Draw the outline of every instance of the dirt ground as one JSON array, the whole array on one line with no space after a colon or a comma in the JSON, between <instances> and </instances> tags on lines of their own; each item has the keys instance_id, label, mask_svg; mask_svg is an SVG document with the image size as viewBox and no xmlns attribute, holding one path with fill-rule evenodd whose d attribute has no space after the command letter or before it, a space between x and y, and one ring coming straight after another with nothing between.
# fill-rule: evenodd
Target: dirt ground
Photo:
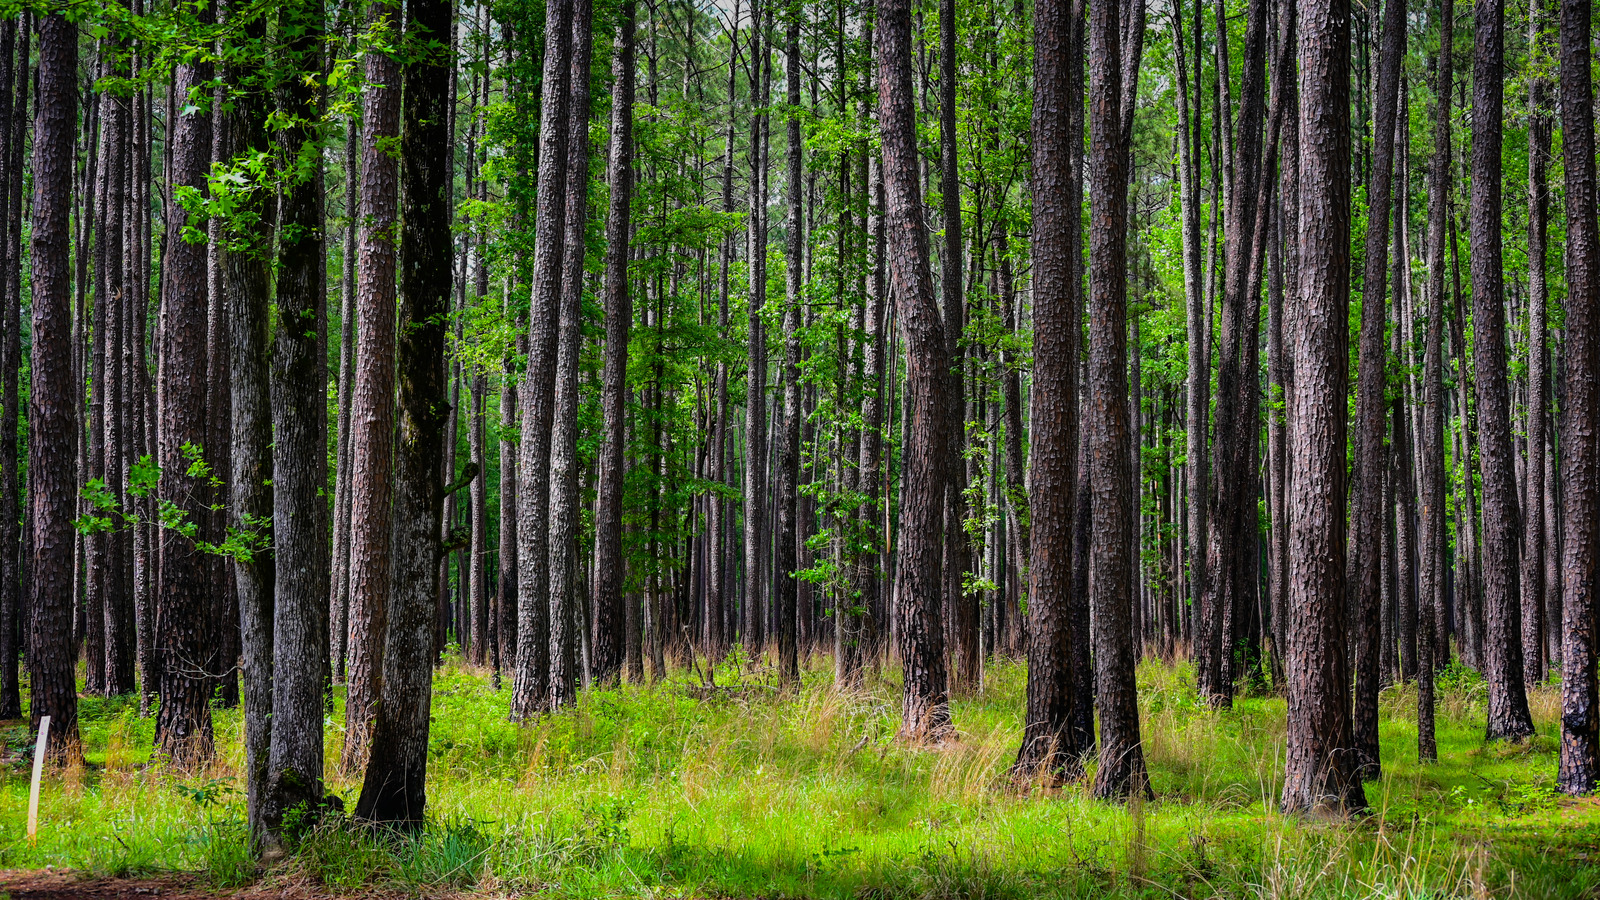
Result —
<instances>
[{"instance_id":1,"label":"dirt ground","mask_svg":"<svg viewBox=\"0 0 1600 900\"><path fill-rule=\"evenodd\" d=\"M174 876L146 879L120 879L88 878L67 870L0 870L0 900L222 900L320 900L334 896L312 885L298 880L292 882L270 879L241 889L220 891L193 877ZM383 895L373 895L372 900L377 900Z\"/></svg>"}]
</instances>

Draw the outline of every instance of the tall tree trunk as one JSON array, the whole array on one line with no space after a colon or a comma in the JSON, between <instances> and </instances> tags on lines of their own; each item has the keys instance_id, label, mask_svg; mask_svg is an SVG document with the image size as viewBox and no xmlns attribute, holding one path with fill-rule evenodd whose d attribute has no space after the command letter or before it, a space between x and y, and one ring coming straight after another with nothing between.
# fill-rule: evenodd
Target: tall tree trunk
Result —
<instances>
[{"instance_id":1,"label":"tall tree trunk","mask_svg":"<svg viewBox=\"0 0 1600 900\"><path fill-rule=\"evenodd\" d=\"M366 92L362 104L361 232L358 252L356 312L358 338L351 443L351 495L349 657L345 736L340 769L350 775L365 766L377 702L383 691L384 643L392 584L393 468L395 417L395 322L399 164L391 149L400 132L400 64L397 56L376 50L365 57ZM380 1L371 7L371 25L376 28L398 32L400 4Z\"/></svg>"},{"instance_id":2,"label":"tall tree trunk","mask_svg":"<svg viewBox=\"0 0 1600 900\"><path fill-rule=\"evenodd\" d=\"M1093 789L1096 797L1111 798L1150 793L1140 742L1134 674L1134 651L1130 629L1134 512L1131 485L1132 445L1130 441L1126 292L1127 271L1126 248L1128 157L1121 112L1123 79L1120 14L1115 4L1097 3L1091 7L1088 27L1091 218L1090 222L1090 307L1088 400L1084 439L1089 447L1089 482L1094 493L1090 543L1090 602L1095 618L1095 670L1100 723L1100 758Z\"/></svg>"},{"instance_id":3,"label":"tall tree trunk","mask_svg":"<svg viewBox=\"0 0 1600 900\"><path fill-rule=\"evenodd\" d=\"M1504 0L1479 0L1474 6L1476 36L1474 57L1472 127L1471 262L1474 335L1473 357L1480 439L1479 466L1483 484L1485 645L1485 667L1489 690L1487 738L1519 740L1533 733L1522 670L1518 513L1513 475L1502 268L1501 119L1503 112Z\"/></svg>"},{"instance_id":4,"label":"tall tree trunk","mask_svg":"<svg viewBox=\"0 0 1600 900\"><path fill-rule=\"evenodd\" d=\"M31 233L33 351L30 384L28 519L32 524L30 619L28 658L31 677L30 711L35 726L42 715L52 717L48 753L52 761L65 763L79 756L75 675L76 652L72 638L73 530L77 476L74 460L78 426L71 344L70 220L73 147L76 130L78 27L59 13L44 16L39 23L38 82L34 127L33 186Z\"/></svg>"},{"instance_id":5,"label":"tall tree trunk","mask_svg":"<svg viewBox=\"0 0 1600 900\"><path fill-rule=\"evenodd\" d=\"M940 605L944 468L940 456L948 445L948 345L934 293L930 264L929 240L917 170L916 127L912 75L910 7L907 0L878 0L877 66L890 268L907 345L907 387L908 425L904 450L904 487L901 497L901 529L896 590L899 653L904 669L901 739L912 742L939 742L951 732L946 663Z\"/></svg>"},{"instance_id":6,"label":"tall tree trunk","mask_svg":"<svg viewBox=\"0 0 1600 900\"><path fill-rule=\"evenodd\" d=\"M530 310L528 368L519 395L521 419L518 497L519 595L530 600L519 605L518 652L515 664L511 716L524 721L548 706L550 691L550 632L548 586L550 448L565 236L566 185L573 0L554 0L546 10L546 34L540 130L534 282Z\"/></svg>"},{"instance_id":7,"label":"tall tree trunk","mask_svg":"<svg viewBox=\"0 0 1600 900\"><path fill-rule=\"evenodd\" d=\"M1548 293L1546 274L1549 206L1548 168L1552 144L1552 121L1548 104L1548 79L1541 75L1529 79L1528 211L1527 254L1529 267L1528 326L1527 480L1521 577L1524 679L1529 685L1546 681L1549 665L1545 627L1546 586L1545 575L1547 537L1544 512L1546 491L1545 464L1549 389L1546 316ZM1550 54L1546 11L1541 0L1531 0L1529 12L1529 48L1543 60Z\"/></svg>"},{"instance_id":8,"label":"tall tree trunk","mask_svg":"<svg viewBox=\"0 0 1600 900\"><path fill-rule=\"evenodd\" d=\"M446 411L445 338L453 275L449 197L452 157L448 110L452 55L436 49L406 60L402 80L404 95L400 146L402 191L399 300L400 336L397 349L399 436L395 457L394 546L403 550L395 559L386 635L383 691L373 732L372 747L356 811L358 819L413 828L422 826L425 808L433 649L433 620L440 554L439 536L445 489L438 480ZM454 6L449 0L410 0L406 7L406 34L415 41L450 33ZM469 465L461 478L468 481L478 474Z\"/></svg>"},{"instance_id":9,"label":"tall tree trunk","mask_svg":"<svg viewBox=\"0 0 1600 900\"><path fill-rule=\"evenodd\" d=\"M747 659L753 663L760 659L764 644L765 595L763 574L767 556L762 547L765 541L765 501L767 482L766 335L760 313L766 302L767 259L765 222L768 150L766 115L758 110L766 106L770 83L763 82L762 55L770 56L770 47L763 44L762 16L771 12L752 2L751 76L754 110L751 117L751 182L749 190L748 250L749 284L747 341L748 353L746 404L746 466L744 484L744 593L741 610L741 640Z\"/></svg>"},{"instance_id":10,"label":"tall tree trunk","mask_svg":"<svg viewBox=\"0 0 1600 900\"><path fill-rule=\"evenodd\" d=\"M194 457L207 441L207 325L208 287L206 246L170 238L165 245L159 367L161 497L183 513L185 523L197 525L210 515L210 487L207 478L190 473ZM190 536L166 526L160 530L160 607L157 640L161 659L158 690L160 704L155 733L159 752L177 766L194 767L209 762L214 752L210 703L216 631L206 558ZM167 235L178 236L188 221L188 213L176 198L179 188L205 191L211 153L211 114L190 108L172 120ZM174 95L184 97L207 84L213 75L211 63L197 60L180 64L174 76Z\"/></svg>"},{"instance_id":11,"label":"tall tree trunk","mask_svg":"<svg viewBox=\"0 0 1600 900\"><path fill-rule=\"evenodd\" d=\"M628 279L633 173L632 123L634 96L634 1L624 0L614 46L609 165L610 198L606 224L607 249L603 287L606 334L601 388L602 432L598 463L598 490L594 592L595 678L603 684L616 678L623 668L625 651L625 563L622 550L623 487L626 474L626 373L632 310Z\"/></svg>"},{"instance_id":12,"label":"tall tree trunk","mask_svg":"<svg viewBox=\"0 0 1600 900\"><path fill-rule=\"evenodd\" d=\"M315 81L285 78L277 87L276 114L290 125L275 132L277 164L294 174L282 188L276 271L276 302L279 318L272 354L274 596L271 741L266 818L272 828L281 828L293 810L315 808L322 798L323 754L323 702L330 568L328 536L326 409L327 376L325 282L326 278L323 183L320 164L308 168L294 164L315 150L320 161L318 120L322 113L322 91ZM285 62L295 71L321 71L324 16L322 0L296 0L279 9L279 30L290 37L284 49Z\"/></svg>"},{"instance_id":13,"label":"tall tree trunk","mask_svg":"<svg viewBox=\"0 0 1600 900\"><path fill-rule=\"evenodd\" d=\"M1077 179L1070 108L1084 104L1080 70L1083 0L1034 0L1034 168L1032 185L1035 201L1032 248L1034 343L1031 494L1025 514L1032 527L1029 536L1028 672L1025 731L1015 768L1020 775L1075 778L1086 750L1073 723L1077 680L1089 676L1074 666L1073 647L1089 637L1072 633L1076 623L1069 611L1073 590L1073 533L1078 482L1078 370L1079 296L1075 233L1080 211L1074 202L1073 182ZM1008 418L1020 425L1020 411ZM1019 446L1011 465L1020 464Z\"/></svg>"},{"instance_id":14,"label":"tall tree trunk","mask_svg":"<svg viewBox=\"0 0 1600 900\"><path fill-rule=\"evenodd\" d=\"M1562 438L1561 479L1564 494L1563 577L1562 728L1558 788L1569 795L1592 793L1600 776L1600 700L1597 695L1596 569L1600 554L1600 455L1594 441L1600 424L1600 392L1595 385L1600 368L1600 231L1597 227L1593 94L1591 67L1591 3L1586 0L1562 0L1560 24L1560 101L1568 224L1564 423Z\"/></svg>"},{"instance_id":15,"label":"tall tree trunk","mask_svg":"<svg viewBox=\"0 0 1600 900\"><path fill-rule=\"evenodd\" d=\"M1357 469L1361 481L1356 494L1353 557L1358 580L1356 587L1355 694L1353 721L1354 746L1363 780L1376 780L1381 773L1378 726L1379 652L1382 589L1380 561L1386 453L1382 452L1386 427L1386 296L1395 141L1391 137L1395 130L1400 70L1406 42L1406 0L1386 0L1373 126L1375 136L1370 180L1360 334L1357 410Z\"/></svg>"},{"instance_id":16,"label":"tall tree trunk","mask_svg":"<svg viewBox=\"0 0 1600 900\"><path fill-rule=\"evenodd\" d=\"M1349 46L1350 14L1347 0L1335 0L1325 5L1308 5L1298 23L1300 119L1300 243L1299 323L1294 337L1295 383L1290 422L1290 451L1297 464L1291 490L1290 607L1297 612L1289 624L1287 761L1282 805L1285 811L1358 810L1367 805L1352 754L1348 667L1345 652L1345 583L1344 508L1350 211Z\"/></svg>"},{"instance_id":17,"label":"tall tree trunk","mask_svg":"<svg viewBox=\"0 0 1600 900\"><path fill-rule=\"evenodd\" d=\"M800 7L797 3L787 12L786 77L787 94L786 129L786 189L788 220L785 268L786 293L782 320L784 348L782 428L779 441L776 568L777 586L776 606L779 680L786 685L797 684L799 675L797 638L800 505L798 492L802 419L806 418L802 403L800 334L803 273L803 169L800 115Z\"/></svg>"},{"instance_id":18,"label":"tall tree trunk","mask_svg":"<svg viewBox=\"0 0 1600 900\"><path fill-rule=\"evenodd\" d=\"M576 636L579 628L576 547L580 513L578 491L577 425L579 384L579 352L582 341L581 316L587 216L588 160L588 126L590 115L589 74L592 51L592 0L574 0L571 36L572 49L565 221L565 251L560 302L555 394L555 413L551 444L551 530L549 555L550 585L549 596L550 612L551 706L556 709L575 702L580 674L576 667Z\"/></svg>"},{"instance_id":19,"label":"tall tree trunk","mask_svg":"<svg viewBox=\"0 0 1600 900\"><path fill-rule=\"evenodd\" d=\"M0 283L0 718L20 718L21 711L18 663L19 652L18 629L23 603L21 581L23 572L19 451L21 338L21 292L11 290L12 273L19 272L22 263L19 252L22 169L22 145L25 139L28 94L25 89L30 62L31 34L24 18L21 25L8 21L5 38L1 39L0 102L7 114L0 121L4 143L0 183L0 212L0 260L4 260L6 273Z\"/></svg>"}]
</instances>

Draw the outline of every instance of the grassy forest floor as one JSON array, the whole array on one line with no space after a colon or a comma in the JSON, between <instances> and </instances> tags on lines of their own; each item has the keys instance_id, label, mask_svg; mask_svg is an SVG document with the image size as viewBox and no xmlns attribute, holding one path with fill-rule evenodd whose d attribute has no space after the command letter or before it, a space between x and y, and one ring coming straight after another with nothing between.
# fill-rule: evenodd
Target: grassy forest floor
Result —
<instances>
[{"instance_id":1,"label":"grassy forest floor","mask_svg":"<svg viewBox=\"0 0 1600 900\"><path fill-rule=\"evenodd\" d=\"M690 672L652 686L588 692L575 708L522 729L505 721L509 691L452 658L435 679L428 829L416 838L382 837L332 822L309 833L294 856L265 873L255 870L245 846L238 711L217 710L220 759L210 771L186 777L146 767L154 724L130 700L83 699L81 709L87 766L46 782L37 846L25 839L29 735L25 722L4 723L4 782L0 789L0 868L67 867L92 877L146 877L188 871L217 891L274 882L324 893L548 892L552 896L931 898L1116 897L1600 898L1600 802L1567 800L1553 793L1560 693L1544 686L1531 697L1539 734L1525 744L1484 746L1485 690L1476 674L1451 670L1441 682L1438 764L1417 765L1413 691L1394 687L1383 694L1383 780L1367 785L1373 814L1355 822L1317 822L1278 815L1285 711L1281 698L1242 698L1230 712L1207 712L1193 689L1192 668L1146 662L1138 671L1145 747L1157 800L1126 807L1094 802L1082 783L1051 791L1020 791L1004 777L1020 738L1025 672L1021 664L997 662L980 694L954 702L960 741L936 751L897 746L898 685L883 679L850 696L833 690L826 660L817 661L797 696L777 695L764 674L718 673L723 689L707 700ZM343 714L326 718L329 771L335 772ZM360 780L334 775L329 788L353 803Z\"/></svg>"}]
</instances>

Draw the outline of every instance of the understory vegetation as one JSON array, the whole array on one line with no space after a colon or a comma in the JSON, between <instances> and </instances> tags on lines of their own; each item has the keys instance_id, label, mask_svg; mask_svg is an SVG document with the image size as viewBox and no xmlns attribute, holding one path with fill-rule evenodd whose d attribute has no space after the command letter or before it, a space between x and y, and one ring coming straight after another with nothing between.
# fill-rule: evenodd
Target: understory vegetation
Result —
<instances>
[{"instance_id":1,"label":"understory vegetation","mask_svg":"<svg viewBox=\"0 0 1600 900\"><path fill-rule=\"evenodd\" d=\"M797 693L780 692L773 673L725 665L708 688L696 671L679 671L657 684L585 691L576 705L523 726L506 721L506 691L452 653L434 681L426 829L409 837L370 829L337 815L301 825L286 857L259 865L247 844L238 710L217 709L218 758L208 769L181 777L149 762L154 719L138 717L135 698L82 700L84 765L45 780L37 844L25 838L32 737L24 722L5 726L6 782L0 794L0 867L53 866L113 877L196 871L221 890L265 879L309 881L331 892L539 891L554 896L933 898L946 897L1581 898L1600 888L1600 803L1559 797L1554 788L1560 688L1540 687L1529 693L1538 734L1525 742L1484 744L1486 690L1479 674L1452 667L1439 678L1438 763L1417 765L1414 687L1393 685L1382 693L1383 778L1367 786L1371 815L1350 821L1279 815L1286 712L1281 697L1242 697L1227 711L1210 711L1195 690L1192 666L1146 661L1137 672L1145 753L1156 799L1123 806L1090 800L1085 781L1053 789L1008 778L1021 733L1025 668L997 661L978 694L954 700L959 738L932 750L897 745L900 691L889 675L871 677L858 693L836 691L826 659L813 660ZM353 806L360 778L338 773L342 695L326 720L329 790Z\"/></svg>"}]
</instances>

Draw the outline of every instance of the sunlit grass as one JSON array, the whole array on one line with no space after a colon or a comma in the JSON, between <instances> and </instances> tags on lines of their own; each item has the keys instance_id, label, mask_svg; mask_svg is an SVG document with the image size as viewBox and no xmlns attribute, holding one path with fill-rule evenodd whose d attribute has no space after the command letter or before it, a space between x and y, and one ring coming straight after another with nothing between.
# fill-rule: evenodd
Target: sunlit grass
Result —
<instances>
[{"instance_id":1,"label":"sunlit grass","mask_svg":"<svg viewBox=\"0 0 1600 900\"><path fill-rule=\"evenodd\" d=\"M1549 687L1532 698L1539 734L1523 745L1483 745L1485 693L1477 676L1453 671L1440 683L1438 765L1417 765L1413 689L1393 687L1383 694L1384 777L1367 786L1373 814L1354 822L1318 823L1279 815L1285 706L1277 697L1241 698L1225 713L1204 709L1187 665L1143 664L1139 669L1143 735L1157 800L1129 807L1095 803L1080 782L1055 791L1021 790L1005 777L1020 738L1024 667L997 660L979 692L953 704L960 740L934 751L895 744L899 690L892 671L847 694L833 689L829 660L816 660L797 695L780 694L766 670L721 669L709 699L689 672L655 685L587 692L574 708L523 727L505 721L509 693L452 655L435 680L429 795L432 826L417 838L395 839L326 821L302 840L296 854L264 877L314 879L335 892L385 884L413 890L542 890L557 896L904 897L1593 897L1600 875L1589 848L1600 847L1600 807L1562 800L1553 792L1558 706ZM111 875L196 870L225 886L255 877L243 848L239 712L217 709L219 759L209 772L180 777L147 767L152 725L130 700L84 700L83 732L89 767L53 777L46 787L37 846L24 839L27 787L23 753L33 740L20 725L3 732L13 763L0 790L0 867L64 866ZM325 721L330 774L343 736L338 708ZM352 807L360 780L334 774L328 786Z\"/></svg>"}]
</instances>

